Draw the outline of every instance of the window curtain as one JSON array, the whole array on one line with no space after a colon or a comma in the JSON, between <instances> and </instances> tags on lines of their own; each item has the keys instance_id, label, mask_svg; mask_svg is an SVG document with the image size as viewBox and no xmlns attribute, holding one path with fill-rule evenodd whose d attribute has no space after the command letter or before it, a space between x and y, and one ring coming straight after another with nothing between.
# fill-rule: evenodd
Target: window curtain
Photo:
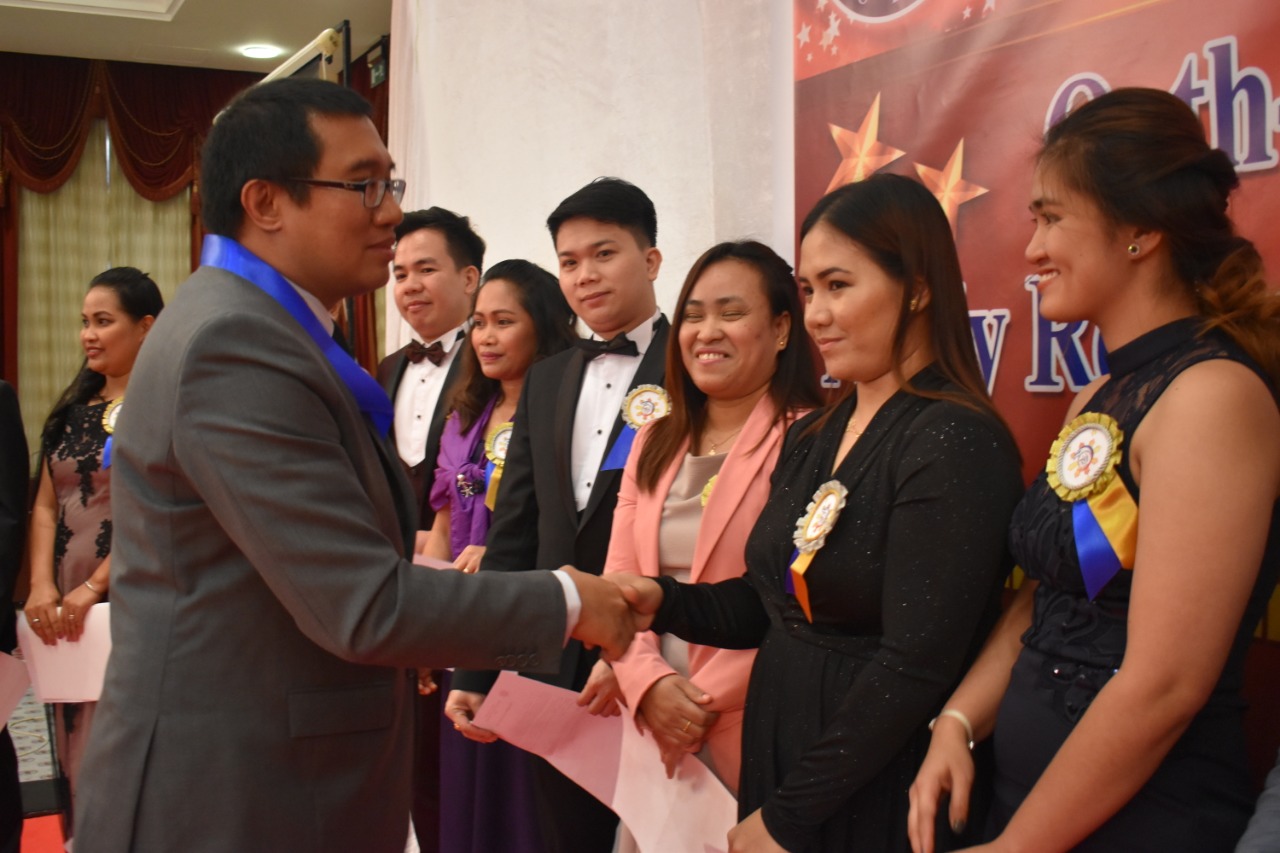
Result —
<instances>
[{"instance_id":1,"label":"window curtain","mask_svg":"<svg viewBox=\"0 0 1280 853\"><path fill-rule=\"evenodd\" d=\"M40 429L50 408L81 366L84 357L78 339L82 302L89 280L110 266L133 265L151 274L167 300L190 271L190 213L188 193L183 192L161 203L142 198L124 178L118 157L108 155L106 122L91 122L77 168L58 189L48 194L18 189L21 216L17 230L18 256L17 320L21 354L18 389L29 444L34 455L38 450Z\"/></svg>"}]
</instances>

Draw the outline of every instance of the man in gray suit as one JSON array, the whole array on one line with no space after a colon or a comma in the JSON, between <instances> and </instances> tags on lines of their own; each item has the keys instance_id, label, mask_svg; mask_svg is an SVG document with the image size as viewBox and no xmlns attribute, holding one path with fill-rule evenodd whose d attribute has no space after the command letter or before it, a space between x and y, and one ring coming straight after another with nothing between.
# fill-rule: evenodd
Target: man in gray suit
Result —
<instances>
[{"instance_id":1,"label":"man in gray suit","mask_svg":"<svg viewBox=\"0 0 1280 853\"><path fill-rule=\"evenodd\" d=\"M605 581L573 571L473 575L424 569L407 562L417 521L413 495L386 433L392 408L384 392L332 341L329 310L343 298L376 289L386 281L403 189L361 97L333 84L283 79L246 91L218 119L204 148L201 187L207 236L201 266L179 290L140 353L115 433L113 476L112 658L82 773L76 828L76 851L400 851L408 832L413 667L453 665L554 671L567 635L621 655L635 630L620 592Z\"/></svg>"}]
</instances>

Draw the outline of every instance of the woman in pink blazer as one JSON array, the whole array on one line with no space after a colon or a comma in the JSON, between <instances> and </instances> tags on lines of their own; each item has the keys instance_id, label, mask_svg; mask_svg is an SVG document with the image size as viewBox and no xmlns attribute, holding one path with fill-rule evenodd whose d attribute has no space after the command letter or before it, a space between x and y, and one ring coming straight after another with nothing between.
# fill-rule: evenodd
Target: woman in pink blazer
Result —
<instances>
[{"instance_id":1,"label":"woman in pink blazer","mask_svg":"<svg viewBox=\"0 0 1280 853\"><path fill-rule=\"evenodd\" d=\"M787 426L820 400L809 346L799 321L802 315L791 267L768 247L753 241L718 244L698 258L685 281L674 314L665 367L672 414L641 429L627 463L614 518L606 572L624 572L656 577L664 573L689 582L716 582L744 574L744 544L768 496L770 478ZM638 725L657 739L670 773L682 753L695 751L730 789L737 792L740 761L742 716L755 650L732 650L693 645L647 632L638 635L627 655L612 665L615 677Z\"/></svg>"}]
</instances>

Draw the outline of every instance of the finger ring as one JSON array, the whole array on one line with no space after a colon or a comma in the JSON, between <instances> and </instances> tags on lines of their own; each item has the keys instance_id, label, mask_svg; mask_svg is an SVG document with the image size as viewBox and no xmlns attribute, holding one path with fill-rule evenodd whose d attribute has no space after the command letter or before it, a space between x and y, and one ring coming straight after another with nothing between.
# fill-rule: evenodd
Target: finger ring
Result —
<instances>
[{"instance_id":1,"label":"finger ring","mask_svg":"<svg viewBox=\"0 0 1280 853\"><path fill-rule=\"evenodd\" d=\"M681 730L682 732L687 733L689 729L692 724L692 720L687 720Z\"/></svg>"},{"instance_id":2,"label":"finger ring","mask_svg":"<svg viewBox=\"0 0 1280 853\"><path fill-rule=\"evenodd\" d=\"M42 620L38 617L35 617L30 620L32 625L36 624L39 624Z\"/></svg>"},{"instance_id":3,"label":"finger ring","mask_svg":"<svg viewBox=\"0 0 1280 853\"><path fill-rule=\"evenodd\" d=\"M68 614L68 619L73 620L77 619L75 614Z\"/></svg>"}]
</instances>

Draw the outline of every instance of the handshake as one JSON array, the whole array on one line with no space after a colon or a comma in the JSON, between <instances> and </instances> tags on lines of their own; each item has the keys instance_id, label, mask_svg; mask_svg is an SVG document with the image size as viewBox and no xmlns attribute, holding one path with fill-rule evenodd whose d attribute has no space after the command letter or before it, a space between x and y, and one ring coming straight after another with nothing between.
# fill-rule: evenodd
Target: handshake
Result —
<instances>
[{"instance_id":1,"label":"handshake","mask_svg":"<svg viewBox=\"0 0 1280 853\"><path fill-rule=\"evenodd\" d=\"M626 653L636 632L647 630L663 600L662 587L652 579L630 574L611 574L600 577L579 571L570 566L564 566L561 570L573 580L581 600L581 609L578 621L570 635L589 648L600 647L606 660L616 660Z\"/></svg>"}]
</instances>

